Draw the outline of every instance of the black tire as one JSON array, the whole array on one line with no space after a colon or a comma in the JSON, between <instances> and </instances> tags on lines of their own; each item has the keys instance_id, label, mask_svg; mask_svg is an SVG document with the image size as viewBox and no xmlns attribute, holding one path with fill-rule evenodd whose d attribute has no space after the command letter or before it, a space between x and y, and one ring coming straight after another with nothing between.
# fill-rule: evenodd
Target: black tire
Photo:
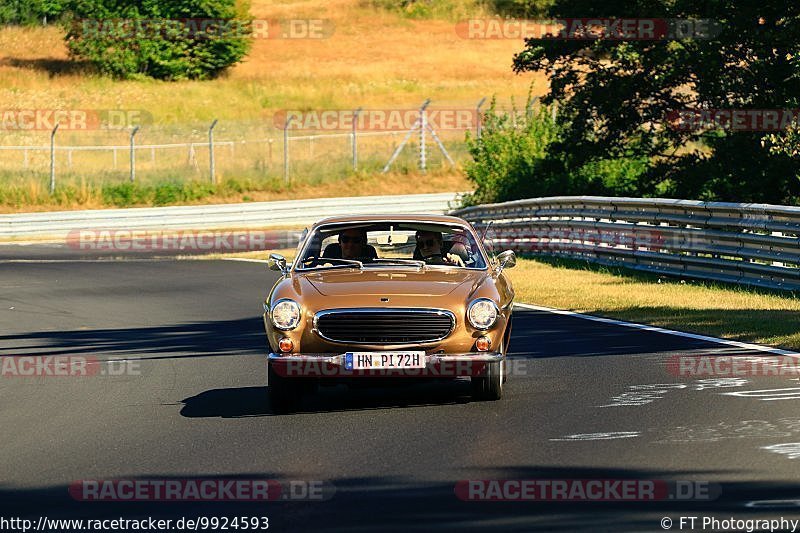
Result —
<instances>
[{"instance_id":1,"label":"black tire","mask_svg":"<svg viewBox=\"0 0 800 533\"><path fill-rule=\"evenodd\" d=\"M297 407L302 396L302 391L300 387L291 380L281 376L275 372L271 364L268 364L268 396L272 411L278 414L285 414L293 412Z\"/></svg>"},{"instance_id":2,"label":"black tire","mask_svg":"<svg viewBox=\"0 0 800 533\"><path fill-rule=\"evenodd\" d=\"M474 400L485 401L495 401L502 398L504 378L505 361L487 364L486 369L486 376L474 377L471 378L472 396Z\"/></svg>"}]
</instances>

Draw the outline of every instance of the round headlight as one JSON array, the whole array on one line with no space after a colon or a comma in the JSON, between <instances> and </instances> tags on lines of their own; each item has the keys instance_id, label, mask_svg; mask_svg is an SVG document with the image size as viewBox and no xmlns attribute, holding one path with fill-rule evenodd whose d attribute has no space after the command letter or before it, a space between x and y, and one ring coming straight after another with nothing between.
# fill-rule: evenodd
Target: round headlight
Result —
<instances>
[{"instance_id":1,"label":"round headlight","mask_svg":"<svg viewBox=\"0 0 800 533\"><path fill-rule=\"evenodd\" d=\"M468 309L468 318L471 325L477 329L484 330L491 328L494 324L498 315L498 309L495 303L488 299L481 298L476 300L471 303Z\"/></svg>"},{"instance_id":2,"label":"round headlight","mask_svg":"<svg viewBox=\"0 0 800 533\"><path fill-rule=\"evenodd\" d=\"M272 322L277 329L284 330L290 330L296 328L300 321L300 307L294 300L280 300L272 307L271 314Z\"/></svg>"}]
</instances>

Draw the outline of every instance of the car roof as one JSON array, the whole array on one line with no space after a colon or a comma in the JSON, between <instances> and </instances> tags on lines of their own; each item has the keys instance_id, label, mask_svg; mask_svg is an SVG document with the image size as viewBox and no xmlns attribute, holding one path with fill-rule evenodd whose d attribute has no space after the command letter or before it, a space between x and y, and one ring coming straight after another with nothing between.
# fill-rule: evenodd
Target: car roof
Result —
<instances>
[{"instance_id":1,"label":"car roof","mask_svg":"<svg viewBox=\"0 0 800 533\"><path fill-rule=\"evenodd\" d=\"M395 215L379 214L369 214L357 215L341 215L328 217L317 222L311 227L315 228L324 225L341 223L360 222L411 222L438 223L463 226L470 227L469 223L463 219L455 216L426 214L399 214Z\"/></svg>"}]
</instances>

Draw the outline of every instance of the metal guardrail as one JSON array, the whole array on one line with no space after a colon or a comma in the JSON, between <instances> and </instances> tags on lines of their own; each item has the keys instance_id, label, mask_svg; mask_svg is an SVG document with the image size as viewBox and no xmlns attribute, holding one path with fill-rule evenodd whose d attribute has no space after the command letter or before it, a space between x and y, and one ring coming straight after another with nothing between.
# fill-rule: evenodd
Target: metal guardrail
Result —
<instances>
[{"instance_id":1,"label":"metal guardrail","mask_svg":"<svg viewBox=\"0 0 800 533\"><path fill-rule=\"evenodd\" d=\"M366 214L445 213L458 203L459 192L429 194L335 198L212 205L49 212L0 215L0 238L21 238L43 236L62 238L67 236L70 231L85 229L182 229L303 227L327 216L358 213Z\"/></svg>"},{"instance_id":2,"label":"metal guardrail","mask_svg":"<svg viewBox=\"0 0 800 533\"><path fill-rule=\"evenodd\" d=\"M450 213L468 219L479 230L492 222L488 235L497 249L514 249L519 253L571 257L613 266L621 266L666 275L717 281L777 289L800 290L800 208L775 205L678 200L581 196L541 198L463 208Z\"/></svg>"}]
</instances>

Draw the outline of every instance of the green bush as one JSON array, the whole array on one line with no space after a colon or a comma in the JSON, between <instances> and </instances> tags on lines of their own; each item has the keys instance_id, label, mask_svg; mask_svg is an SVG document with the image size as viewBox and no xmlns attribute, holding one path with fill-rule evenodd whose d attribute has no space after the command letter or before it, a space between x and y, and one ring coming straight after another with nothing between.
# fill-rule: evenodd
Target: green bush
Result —
<instances>
[{"instance_id":1,"label":"green bush","mask_svg":"<svg viewBox=\"0 0 800 533\"><path fill-rule=\"evenodd\" d=\"M498 112L494 99L482 119L482 133L480 138L473 138L468 132L467 143L472 160L467 163L465 169L467 178L476 184L475 192L464 199L465 205L495 202L537 194L550 188L541 179L541 167L545 160L548 146L555 138L557 133L550 109L545 107L534 109L529 106L530 111L524 114L513 108L510 113Z\"/></svg>"},{"instance_id":2,"label":"green bush","mask_svg":"<svg viewBox=\"0 0 800 533\"><path fill-rule=\"evenodd\" d=\"M499 15L511 17L531 17L544 15L554 0L362 0L362 4L377 8L398 12L409 18L420 19L444 19L455 20L478 15L486 11Z\"/></svg>"},{"instance_id":3,"label":"green bush","mask_svg":"<svg viewBox=\"0 0 800 533\"><path fill-rule=\"evenodd\" d=\"M119 2L115 0L73 0L70 10L71 17L67 23L66 41L71 56L76 59L87 60L94 64L100 72L119 78L149 77L166 80L214 78L239 61L247 54L251 43L251 30L247 3L235 0L173 0L169 2L146 0L139 2Z\"/></svg>"},{"instance_id":4,"label":"green bush","mask_svg":"<svg viewBox=\"0 0 800 533\"><path fill-rule=\"evenodd\" d=\"M578 166L576 170L568 171L573 163L552 149L560 139L561 128L555 122L553 108L546 106L534 107L529 100L525 113L513 108L511 112L497 112L494 101L483 118L483 130L480 139L467 138L467 142L472 159L465 166L466 177L477 185L475 191L464 199L464 206L543 196L578 195L648 196L655 192L646 188L644 178L650 167L648 158L631 155L593 159Z\"/></svg>"}]
</instances>

